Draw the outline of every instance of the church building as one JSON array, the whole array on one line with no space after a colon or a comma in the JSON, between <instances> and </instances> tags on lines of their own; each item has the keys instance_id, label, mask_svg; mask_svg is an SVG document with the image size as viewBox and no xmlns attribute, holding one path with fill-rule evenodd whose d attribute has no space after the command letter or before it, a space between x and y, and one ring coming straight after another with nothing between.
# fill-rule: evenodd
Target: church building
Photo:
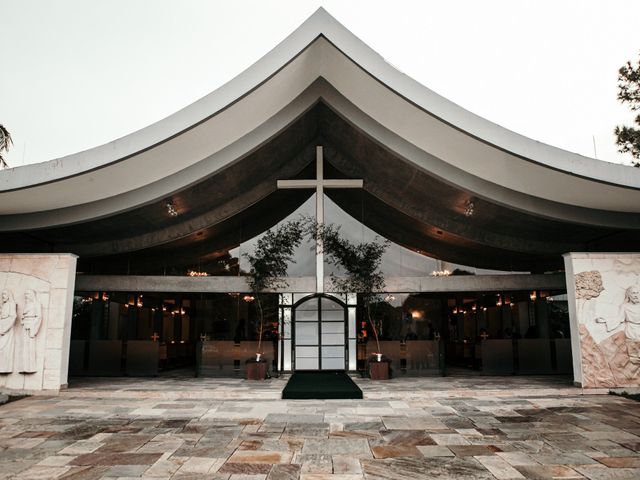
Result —
<instances>
[{"instance_id":1,"label":"church building","mask_svg":"<svg viewBox=\"0 0 640 480\"><path fill-rule=\"evenodd\" d=\"M599 161L537 142L474 115L398 71L321 8L275 48L227 84L167 118L108 144L55 160L0 171L0 391L54 391L67 386L69 376L155 376L170 371L199 376L245 376L247 359L261 352L272 375L303 370L340 370L363 373L377 347L358 292L336 293L331 278L342 274L308 240L297 249L284 286L264 294L265 328L259 329L257 305L247 283L248 255L266 230L301 216L337 226L353 242L390 241L381 265L386 285L371 308L382 354L389 360L393 376L477 374L571 374L576 384L594 387L640 386L640 169Z\"/></svg>"}]
</instances>

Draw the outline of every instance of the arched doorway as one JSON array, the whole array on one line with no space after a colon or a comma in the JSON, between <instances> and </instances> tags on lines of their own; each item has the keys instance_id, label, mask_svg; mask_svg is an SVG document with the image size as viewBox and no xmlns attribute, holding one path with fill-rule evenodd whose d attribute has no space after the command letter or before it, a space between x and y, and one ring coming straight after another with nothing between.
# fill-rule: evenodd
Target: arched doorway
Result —
<instances>
[{"instance_id":1,"label":"arched doorway","mask_svg":"<svg viewBox=\"0 0 640 480\"><path fill-rule=\"evenodd\" d=\"M347 335L346 328L347 309L344 303L332 297L320 294L316 294L302 299L294 305L293 314L293 330L294 370L347 370L347 345L345 340Z\"/></svg>"}]
</instances>

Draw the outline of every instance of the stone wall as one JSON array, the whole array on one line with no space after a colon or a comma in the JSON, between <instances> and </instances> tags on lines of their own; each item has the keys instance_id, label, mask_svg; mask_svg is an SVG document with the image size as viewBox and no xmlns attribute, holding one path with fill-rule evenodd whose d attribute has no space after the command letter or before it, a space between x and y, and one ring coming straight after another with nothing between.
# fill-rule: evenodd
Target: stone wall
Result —
<instances>
[{"instance_id":1,"label":"stone wall","mask_svg":"<svg viewBox=\"0 0 640 480\"><path fill-rule=\"evenodd\" d=\"M640 253L619 254L597 253L570 253L565 255L566 278L571 324L571 334L575 382L585 387L640 387Z\"/></svg>"},{"instance_id":2,"label":"stone wall","mask_svg":"<svg viewBox=\"0 0 640 480\"><path fill-rule=\"evenodd\" d=\"M41 391L54 392L66 387L69 356L71 323L77 256L69 254L0 254L0 391L32 393Z\"/></svg>"}]
</instances>

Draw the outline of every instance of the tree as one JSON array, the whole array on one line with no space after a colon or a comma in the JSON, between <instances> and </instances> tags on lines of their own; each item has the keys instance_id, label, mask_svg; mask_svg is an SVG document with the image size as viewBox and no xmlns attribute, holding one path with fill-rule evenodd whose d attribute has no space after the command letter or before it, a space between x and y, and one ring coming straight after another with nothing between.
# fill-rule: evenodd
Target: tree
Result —
<instances>
[{"instance_id":1,"label":"tree","mask_svg":"<svg viewBox=\"0 0 640 480\"><path fill-rule=\"evenodd\" d=\"M4 168L9 167L5 160L2 156L2 151L8 151L10 146L12 145L12 139L10 134L8 130L0 123L0 168Z\"/></svg>"},{"instance_id":2,"label":"tree","mask_svg":"<svg viewBox=\"0 0 640 480\"><path fill-rule=\"evenodd\" d=\"M250 264L250 269L247 282L256 301L259 322L259 333L257 353L261 353L261 347L264 325L264 314L262 296L266 290L270 289L287 287L289 283L282 277L286 277L288 263L293 261L293 255L295 250L300 244L303 236L304 228L303 222L299 220L288 222L279 226L274 230L268 230L257 242L253 254L243 254Z\"/></svg>"},{"instance_id":3,"label":"tree","mask_svg":"<svg viewBox=\"0 0 640 480\"><path fill-rule=\"evenodd\" d=\"M371 242L352 243L340 234L340 227L316 223L315 220L308 220L311 226L310 232L314 239L320 242L323 251L327 256L329 263L342 268L347 275L341 278L331 273L331 281L334 288L341 293L359 293L362 299L365 312L375 338L378 353L381 353L377 329L372 319L371 306L378 298L385 286L385 280L380 268L383 255L389 244L389 240L379 241L377 237Z\"/></svg>"},{"instance_id":4,"label":"tree","mask_svg":"<svg viewBox=\"0 0 640 480\"><path fill-rule=\"evenodd\" d=\"M618 82L618 93L617 98L623 103L628 103L631 110L636 111L640 110L640 59L635 67L629 60L624 66L619 69ZM633 164L636 167L640 167L640 129L632 127L622 126L617 126L614 132L617 138L616 143L619 147L618 151L621 153L630 153L634 159ZM640 115L637 115L634 121L636 125L640 126Z\"/></svg>"}]
</instances>

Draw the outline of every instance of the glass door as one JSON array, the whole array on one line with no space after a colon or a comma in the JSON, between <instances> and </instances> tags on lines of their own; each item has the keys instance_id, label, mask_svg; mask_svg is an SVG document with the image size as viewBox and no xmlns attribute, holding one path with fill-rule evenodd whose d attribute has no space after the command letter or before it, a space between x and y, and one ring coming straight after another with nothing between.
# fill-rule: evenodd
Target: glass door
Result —
<instances>
[{"instance_id":1,"label":"glass door","mask_svg":"<svg viewBox=\"0 0 640 480\"><path fill-rule=\"evenodd\" d=\"M314 296L302 300L294 309L295 370L345 370L345 323L346 309L341 303L329 297L321 296Z\"/></svg>"}]
</instances>

